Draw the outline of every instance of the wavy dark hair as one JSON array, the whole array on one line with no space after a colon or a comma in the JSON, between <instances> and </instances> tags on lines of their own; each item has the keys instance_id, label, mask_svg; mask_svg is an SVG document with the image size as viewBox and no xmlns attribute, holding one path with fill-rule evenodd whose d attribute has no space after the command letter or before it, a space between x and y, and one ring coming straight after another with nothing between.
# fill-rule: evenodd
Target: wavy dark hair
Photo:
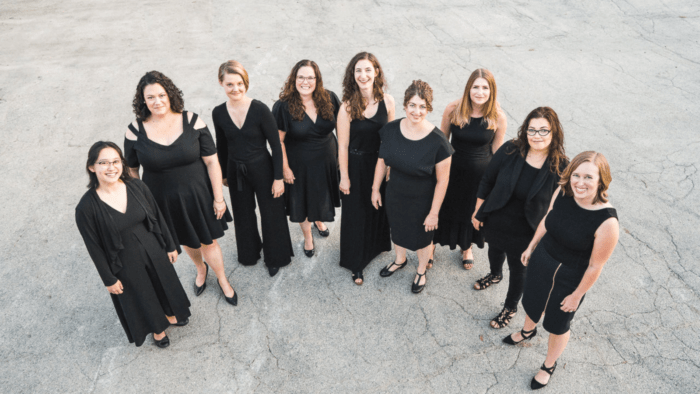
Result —
<instances>
[{"instance_id":1,"label":"wavy dark hair","mask_svg":"<svg viewBox=\"0 0 700 394\"><path fill-rule=\"evenodd\" d=\"M471 119L471 114L474 108L474 104L471 99L470 91L477 79L482 78L487 81L489 88L489 98L483 106L483 120L487 122L487 129L495 131L499 115L497 105L497 88L494 76L489 70L481 68L474 71L470 76L468 80L462 97L458 106L454 109L450 115L450 122L455 125L463 128L465 124L469 124Z\"/></svg>"},{"instance_id":2,"label":"wavy dark hair","mask_svg":"<svg viewBox=\"0 0 700 394\"><path fill-rule=\"evenodd\" d=\"M432 105L433 95L433 91L429 84L421 80L413 80L410 86L405 90L403 105L405 108L412 97L417 96L426 102L426 107L428 112L432 112L433 108Z\"/></svg>"},{"instance_id":3,"label":"wavy dark hair","mask_svg":"<svg viewBox=\"0 0 700 394\"><path fill-rule=\"evenodd\" d=\"M592 203L596 204L600 202L604 203L608 202L607 190L612 180L610 167L607 160L603 154L595 151L586 151L576 155L563 172L559 183L565 195L570 196L574 195L571 185L570 179L574 171L582 164L586 162L591 162L598 168L599 174L599 181L596 193Z\"/></svg>"},{"instance_id":4,"label":"wavy dark hair","mask_svg":"<svg viewBox=\"0 0 700 394\"><path fill-rule=\"evenodd\" d=\"M132 105L134 113L137 119L143 121L147 120L151 113L146 104L143 92L146 86L154 84L160 84L168 95L171 110L176 113L182 113L184 106L183 92L172 82L172 80L163 74L157 71L149 71L142 77L138 83Z\"/></svg>"},{"instance_id":5,"label":"wavy dark hair","mask_svg":"<svg viewBox=\"0 0 700 394\"><path fill-rule=\"evenodd\" d=\"M354 56L347 66L345 72L342 84L343 86L343 102L347 103L347 110L350 115L351 120L361 120L365 119L364 114L368 104L363 96L355 80L354 73L357 63L361 60L368 60L372 65L376 72L373 85L373 97L378 103L384 99L384 93L387 86L386 80L380 64L377 59L373 54L366 52L360 52Z\"/></svg>"},{"instance_id":6,"label":"wavy dark hair","mask_svg":"<svg viewBox=\"0 0 700 394\"><path fill-rule=\"evenodd\" d=\"M331 121L335 121L334 109L330 95L324 88L321 74L318 65L313 61L305 59L298 62L292 69L279 95L279 99L287 103L289 107L289 111L293 119L297 121L303 120L305 111L300 95L296 88L296 80L299 69L306 66L310 67L314 70L316 81L315 88L312 97L318 114L324 119Z\"/></svg>"},{"instance_id":7,"label":"wavy dark hair","mask_svg":"<svg viewBox=\"0 0 700 394\"><path fill-rule=\"evenodd\" d=\"M86 165L86 171L89 176L89 182L87 187L91 189L99 186L99 182L95 173L91 171L88 167L95 166L100 154L103 149L110 148L114 149L118 154L122 163L122 174L120 175L120 179L125 182L131 180L132 178L126 165L126 161L121 150L118 145L110 141L98 141L93 144L89 150Z\"/></svg>"},{"instance_id":8,"label":"wavy dark hair","mask_svg":"<svg viewBox=\"0 0 700 394\"><path fill-rule=\"evenodd\" d=\"M563 128L555 111L549 107L538 107L530 112L520 127L517 136L513 141L522 157L526 157L530 148L527 136L527 130L532 119L537 119L541 118L547 120L551 129L552 140L549 146L548 157L550 161L550 171L555 174L561 176L563 170L569 161L565 153ZM507 153L512 154L516 150Z\"/></svg>"}]
</instances>

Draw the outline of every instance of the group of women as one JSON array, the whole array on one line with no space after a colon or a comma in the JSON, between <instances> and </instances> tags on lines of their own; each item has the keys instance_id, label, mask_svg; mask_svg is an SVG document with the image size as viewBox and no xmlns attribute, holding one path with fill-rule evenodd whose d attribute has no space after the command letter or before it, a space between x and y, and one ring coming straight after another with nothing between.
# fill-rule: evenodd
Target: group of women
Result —
<instances>
[{"instance_id":1,"label":"group of women","mask_svg":"<svg viewBox=\"0 0 700 394\"><path fill-rule=\"evenodd\" d=\"M387 93L384 73L375 55L361 51L349 62L344 74L342 100L326 89L317 63L303 59L293 67L272 110L261 101L248 97L249 77L241 63L231 60L220 65L217 79L228 99L211 112L217 141L199 116L184 110L183 94L167 76L153 70L139 80L132 106L137 119L127 127L123 151L113 142L98 141L90 148L86 168L91 182L76 209L76 222L129 340L140 346L151 332L157 347L169 346L165 328L188 324L190 302L172 265L183 248L195 265L194 295L203 294L210 266L226 301L235 307L239 297L226 277L222 252L217 241L233 220L239 263L254 266L262 256L272 277L294 257L287 219L300 224L304 237L304 254L311 258L315 254L314 227L321 237L330 235L325 222L334 221L336 208L341 206L340 265L350 271L355 284L362 285L364 269L378 254L395 248L395 259L379 273L385 278L408 265L407 250L417 251L418 264L411 291L419 294L425 287L437 244L461 249L460 260L466 270L475 265L471 246L488 244L489 274L474 283L475 290L483 290L503 281L502 264L509 262L509 286L503 309L490 323L493 328L505 328L516 314L521 297L527 317L523 329L502 340L511 346L536 336L536 324L544 314L544 328L551 333L547 358L531 383L533 389L546 385L568 340L570 320L616 246L618 234L616 214L605 194L611 179L608 163L600 152L583 152L569 162L564 149L564 132L556 113L549 107L538 107L525 118L514 140L503 143L508 121L497 100L496 80L486 68L472 72L462 96L446 106L439 129L425 118L432 111L433 91L425 81L416 80L406 89L402 104L406 116L397 120L395 99ZM231 211L223 197L223 186L229 187ZM257 205L261 218L262 238L258 230Z\"/></svg>"}]
</instances>

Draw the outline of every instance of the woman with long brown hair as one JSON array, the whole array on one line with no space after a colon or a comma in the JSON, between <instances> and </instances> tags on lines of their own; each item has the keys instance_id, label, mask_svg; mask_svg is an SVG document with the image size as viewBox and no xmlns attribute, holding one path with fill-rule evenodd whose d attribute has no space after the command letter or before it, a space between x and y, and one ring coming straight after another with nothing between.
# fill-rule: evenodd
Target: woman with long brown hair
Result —
<instances>
[{"instance_id":1,"label":"woman with long brown hair","mask_svg":"<svg viewBox=\"0 0 700 394\"><path fill-rule=\"evenodd\" d=\"M337 142L333 133L340 104L338 97L332 92L325 89L319 67L316 63L310 60L301 60L292 69L272 110L278 126L284 161L289 164L283 168L283 177L287 186L285 195L289 220L300 224L305 239L304 252L307 257L313 257L315 250L311 225L313 221L320 235L326 237L330 234L324 222L334 221L335 208L340 206L340 199L337 163Z\"/></svg>"},{"instance_id":2,"label":"woman with long brown hair","mask_svg":"<svg viewBox=\"0 0 700 394\"><path fill-rule=\"evenodd\" d=\"M362 52L353 57L346 68L343 83L343 101L338 116L337 128L339 148L338 158L341 177L339 188L342 194L342 215L340 245L340 266L351 270L354 282L358 285L363 284L363 269L380 253L391 250L391 243L388 219L383 206L378 210L374 209L371 203L372 185L381 141L378 131L387 123L395 119L395 103L393 97L385 93L386 83L383 71L376 57L372 53ZM383 196L385 189L385 181L380 188Z\"/></svg>"},{"instance_id":3,"label":"woman with long brown hair","mask_svg":"<svg viewBox=\"0 0 700 394\"><path fill-rule=\"evenodd\" d=\"M476 195L481 178L493 156L503 143L507 126L507 120L497 101L497 88L493 74L484 68L473 71L468 80L462 97L449 104L443 113L441 129L456 150L452 158L449 184L440 213L440 227L435 231L434 242L454 249L458 246L462 249L461 258L464 269L471 269L474 263L471 245L476 244L479 248L483 248L484 242L483 234L472 226L471 220L476 204Z\"/></svg>"},{"instance_id":4,"label":"woman with long brown hair","mask_svg":"<svg viewBox=\"0 0 700 394\"><path fill-rule=\"evenodd\" d=\"M488 254L491 272L474 283L475 290L482 290L502 281L502 266L507 258L510 273L509 286L503 309L489 324L494 328L504 328L518 311L517 306L522 295L526 270L520 262L520 256L527 247L547 209L562 172L569 162L565 154L563 129L556 113L550 107L540 107L530 112L520 127L516 138L503 144L493 157L481 179L472 224L477 231L483 226L485 238L489 245Z\"/></svg>"}]
</instances>

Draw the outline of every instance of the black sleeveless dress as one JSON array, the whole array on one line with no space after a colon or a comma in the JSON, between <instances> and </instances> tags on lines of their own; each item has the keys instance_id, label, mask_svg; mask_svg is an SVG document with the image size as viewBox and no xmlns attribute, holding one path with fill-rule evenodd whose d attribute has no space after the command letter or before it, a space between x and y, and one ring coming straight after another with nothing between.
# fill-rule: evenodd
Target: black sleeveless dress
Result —
<instances>
[{"instance_id":1,"label":"black sleeveless dress","mask_svg":"<svg viewBox=\"0 0 700 394\"><path fill-rule=\"evenodd\" d=\"M484 237L481 231L475 230L471 222L471 218L474 212L479 184L484 173L492 157L492 144L495 134L494 130L487 130L487 122L483 122L483 118L471 118L470 123L462 127L450 124L451 142L455 152L452 157L450 180L443 204L440 211L438 228L435 232L434 242L455 249L457 245L463 250L469 249L473 243L480 248L484 248Z\"/></svg>"},{"instance_id":2,"label":"black sleeveless dress","mask_svg":"<svg viewBox=\"0 0 700 394\"><path fill-rule=\"evenodd\" d=\"M580 283L588 267L595 239L595 233L602 223L612 217L618 218L615 208L605 208L597 210L588 210L580 207L572 197L561 194L556 198L552 209L544 220L547 231L533 253L530 259L522 304L527 314L533 321L538 322L544 311L543 327L552 334L561 335L569 331L575 312L564 312L560 309L563 299L574 292Z\"/></svg>"},{"instance_id":3,"label":"black sleeveless dress","mask_svg":"<svg viewBox=\"0 0 700 394\"><path fill-rule=\"evenodd\" d=\"M176 245L185 245L191 248L199 248L201 244L210 245L214 239L220 238L228 228L227 223L233 220L228 208L220 220L216 219L213 206L214 197L210 179L202 157L217 154L216 145L207 127L195 131L194 126L198 118L198 114L193 114L191 121L187 122L187 111L182 111L183 133L171 145L165 146L150 140L146 133L142 122L138 121L138 131L130 123L129 128L137 137L136 142L125 138L124 145L124 153L129 167L143 166L143 180L152 192L162 212Z\"/></svg>"},{"instance_id":4,"label":"black sleeveless dress","mask_svg":"<svg viewBox=\"0 0 700 394\"><path fill-rule=\"evenodd\" d=\"M385 208L381 207L377 210L371 204L372 187L379 149L381 142L378 131L388 122L388 115L384 101L379 101L377 112L372 118L350 121L350 138L348 150L348 174L350 182L350 195L341 194L342 202L342 213L340 243L340 266L348 269L354 272L361 271L380 253L391 250L391 242L389 226ZM386 182L382 182L380 190L384 199Z\"/></svg>"}]
</instances>

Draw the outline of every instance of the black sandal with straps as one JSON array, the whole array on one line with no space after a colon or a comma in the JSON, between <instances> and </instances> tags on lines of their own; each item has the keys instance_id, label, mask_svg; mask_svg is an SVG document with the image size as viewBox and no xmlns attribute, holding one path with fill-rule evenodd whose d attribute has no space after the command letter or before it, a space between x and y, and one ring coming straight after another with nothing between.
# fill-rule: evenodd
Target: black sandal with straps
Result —
<instances>
[{"instance_id":1,"label":"black sandal with straps","mask_svg":"<svg viewBox=\"0 0 700 394\"><path fill-rule=\"evenodd\" d=\"M482 278L476 281L474 285L474 290L483 290L491 286L491 285L499 283L503 279L502 274L497 275L489 274Z\"/></svg>"},{"instance_id":2,"label":"black sandal with straps","mask_svg":"<svg viewBox=\"0 0 700 394\"><path fill-rule=\"evenodd\" d=\"M412 292L416 294L420 293L424 288L427 283L426 271L422 274L420 274L416 272L417 278L412 284ZM422 278L424 278L425 277L425 281L423 285L419 285L420 282Z\"/></svg>"},{"instance_id":3,"label":"black sandal with straps","mask_svg":"<svg viewBox=\"0 0 700 394\"><path fill-rule=\"evenodd\" d=\"M526 340L528 340L535 336L537 333L537 327L534 328L534 329L530 331L526 331L523 329L520 331L522 339L518 341L513 340L512 336L513 334L509 335L502 340L503 343L511 345L516 345Z\"/></svg>"},{"instance_id":4,"label":"black sandal with straps","mask_svg":"<svg viewBox=\"0 0 700 394\"><path fill-rule=\"evenodd\" d=\"M509 325L511 319L515 316L517 312L517 308L511 309L505 306L502 310L490 323L491 327L497 329L503 328Z\"/></svg>"},{"instance_id":5,"label":"black sandal with straps","mask_svg":"<svg viewBox=\"0 0 700 394\"><path fill-rule=\"evenodd\" d=\"M395 272L403 268L407 265L407 257L404 262L401 264L396 264L396 261L392 262L389 266L383 268L380 272L380 276L383 277L387 277L391 276ZM396 270L392 271L389 269L393 266L397 266L398 267Z\"/></svg>"},{"instance_id":6,"label":"black sandal with straps","mask_svg":"<svg viewBox=\"0 0 700 394\"><path fill-rule=\"evenodd\" d=\"M537 381L534 376L531 381L531 385L530 385L532 390L537 390L542 388L546 386L547 385L549 381L547 383L543 384L538 381ZM550 375L550 380L557 366L557 362L555 362L553 366L551 368L547 368L543 362L542 366L539 368L543 371L544 371Z\"/></svg>"}]
</instances>

